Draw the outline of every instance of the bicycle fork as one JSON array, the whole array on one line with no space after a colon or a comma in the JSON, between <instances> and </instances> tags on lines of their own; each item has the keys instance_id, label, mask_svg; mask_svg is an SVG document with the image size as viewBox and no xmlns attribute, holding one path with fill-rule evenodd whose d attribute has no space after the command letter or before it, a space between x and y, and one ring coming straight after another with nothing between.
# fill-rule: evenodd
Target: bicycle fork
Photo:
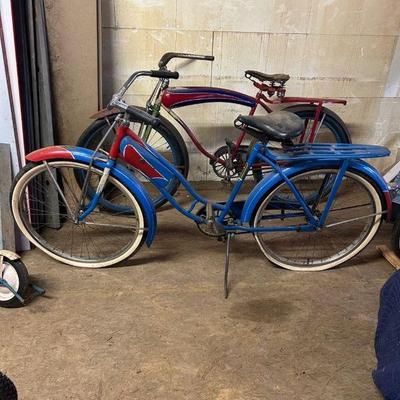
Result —
<instances>
[{"instance_id":1,"label":"bicycle fork","mask_svg":"<svg viewBox=\"0 0 400 400\"><path fill-rule=\"evenodd\" d=\"M114 160L110 159L107 163L96 189L96 191L93 197L85 209L77 218L77 222L81 222L97 207L98 203L103 191L106 184L112 168L115 162ZM81 198L83 202L85 197L87 186L83 186ZM79 207L77 211L79 214L81 206ZM90 168L87 173L90 174Z\"/></svg>"}]
</instances>

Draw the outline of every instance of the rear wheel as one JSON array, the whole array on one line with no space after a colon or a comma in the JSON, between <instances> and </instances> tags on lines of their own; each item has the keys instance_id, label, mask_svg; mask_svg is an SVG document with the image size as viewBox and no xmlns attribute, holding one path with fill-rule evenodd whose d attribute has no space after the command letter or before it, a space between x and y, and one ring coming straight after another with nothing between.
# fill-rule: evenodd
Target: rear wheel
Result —
<instances>
[{"instance_id":1,"label":"rear wheel","mask_svg":"<svg viewBox=\"0 0 400 400\"><path fill-rule=\"evenodd\" d=\"M336 119L331 115L327 113L321 112L318 120L313 143L350 143L349 136L345 127L341 122ZM304 120L305 128L302 141L301 142L306 143L311 142L311 135L312 127L315 121L315 110L298 110L294 107L293 112L290 107L285 110L294 113ZM297 140L299 143L301 136Z\"/></svg>"},{"instance_id":2,"label":"rear wheel","mask_svg":"<svg viewBox=\"0 0 400 400\"><path fill-rule=\"evenodd\" d=\"M278 229L277 231L255 234L256 240L260 248L268 259L275 264L287 269L305 271L317 271L332 268L348 260L360 252L373 238L379 227L381 220L382 205L379 193L373 185L364 177L356 173L347 171L332 205L325 224L321 229L310 232L298 231L279 231L279 229L308 224L304 211L285 182L280 184L269 192L260 203L254 215L253 223L254 227L265 227ZM307 203L315 216L319 218L327 202L330 192L324 186L337 176L338 169L320 169L302 173L290 178L304 198L313 199ZM318 192L322 196L314 196Z\"/></svg>"},{"instance_id":3,"label":"rear wheel","mask_svg":"<svg viewBox=\"0 0 400 400\"><path fill-rule=\"evenodd\" d=\"M109 201L101 197L97 206L82 222L77 219L81 212L92 199L92 195L86 194L81 197L81 188L75 176L88 176L88 165L73 161L48 161L51 176L44 164L28 164L16 177L11 197L12 212L19 228L30 241L53 258L64 263L79 267L94 268L110 266L129 257L140 248L145 239L146 222L140 205L133 194L121 182L110 176L106 184L111 188L113 204L116 204L121 211L112 211L101 205ZM102 170L92 168L88 177L91 187L97 187L102 175Z\"/></svg>"},{"instance_id":4,"label":"rear wheel","mask_svg":"<svg viewBox=\"0 0 400 400\"><path fill-rule=\"evenodd\" d=\"M394 224L392 233L391 242L393 250L400 259L400 219L398 218L395 222Z\"/></svg>"},{"instance_id":5,"label":"rear wheel","mask_svg":"<svg viewBox=\"0 0 400 400\"><path fill-rule=\"evenodd\" d=\"M150 130L147 137L146 142L150 145L165 158L175 166L184 177L187 177L189 166L189 160L186 146L179 132L168 120L159 115L161 121L160 125ZM111 116L97 120L90 125L82 134L75 145L94 150L108 130L115 119L116 115ZM149 193L156 208L166 203L165 197L150 183L139 174L137 176L145 186ZM172 195L175 194L180 184L178 179L173 177L165 189ZM130 122L130 129L137 133L139 132L141 124L143 123L143 133L147 127L143 122L136 118ZM101 148L103 151L108 152L113 142L115 131L112 131L108 136Z\"/></svg>"}]
</instances>

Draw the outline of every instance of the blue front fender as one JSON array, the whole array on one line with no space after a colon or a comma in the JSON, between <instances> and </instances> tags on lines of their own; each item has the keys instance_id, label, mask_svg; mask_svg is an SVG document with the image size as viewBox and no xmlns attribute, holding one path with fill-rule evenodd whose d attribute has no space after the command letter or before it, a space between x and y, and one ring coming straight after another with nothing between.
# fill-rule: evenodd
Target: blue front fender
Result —
<instances>
[{"instance_id":1,"label":"blue front fender","mask_svg":"<svg viewBox=\"0 0 400 400\"><path fill-rule=\"evenodd\" d=\"M250 223L253 216L260 202L270 190L282 182L283 180L277 172L271 172L255 186L245 203L242 210L241 219L243 223ZM383 209L387 209L389 215L391 211L391 203L390 196L388 196L388 186L378 171L371 165L362 160L350 160L349 169L357 171L370 178L381 192L381 197L383 201ZM285 175L289 177L314 169L330 167L337 167L341 165L336 161L329 161L324 160L320 161L312 161L293 164L283 168Z\"/></svg>"},{"instance_id":2,"label":"blue front fender","mask_svg":"<svg viewBox=\"0 0 400 400\"><path fill-rule=\"evenodd\" d=\"M125 185L135 196L141 207L147 223L146 243L149 247L153 241L156 232L157 222L155 209L152 201L147 191L143 185L124 165L117 163L111 171L111 175ZM71 146L65 147L72 155L75 160L88 164L89 164L93 156L94 151L84 148ZM107 158L102 154L98 152L98 157L94 158L93 166L94 166L100 169L105 169Z\"/></svg>"}]
</instances>

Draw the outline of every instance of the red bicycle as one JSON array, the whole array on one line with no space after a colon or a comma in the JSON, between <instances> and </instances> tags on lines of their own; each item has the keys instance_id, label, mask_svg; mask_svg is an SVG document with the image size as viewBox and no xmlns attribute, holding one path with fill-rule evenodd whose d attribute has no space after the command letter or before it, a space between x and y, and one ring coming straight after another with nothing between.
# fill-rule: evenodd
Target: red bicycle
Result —
<instances>
[{"instance_id":1,"label":"red bicycle","mask_svg":"<svg viewBox=\"0 0 400 400\"><path fill-rule=\"evenodd\" d=\"M178 168L186 178L189 170L189 161L187 147L178 129L159 113L163 109L182 127L197 149L208 158L216 176L228 181L239 176L244 167L249 145L244 143L246 132L241 132L234 140L227 138L225 144L211 153L201 143L192 129L175 113L175 109L192 105L215 102L237 104L250 108L249 115L253 115L259 106L267 112L272 112L275 105L291 104L283 110L294 112L305 121L305 128L297 142L344 143L351 143L349 131L340 117L331 110L325 107L326 103L346 105L346 100L326 98L286 97L286 82L291 78L287 74L275 74L271 75L251 70L245 71L245 77L249 79L258 90L254 97L232 90L214 87L190 86L169 87L170 79L179 79L179 73L167 70L167 63L174 58L213 61L213 56L168 52L161 57L158 70L134 72L118 94L122 97L136 79L143 76L158 78L158 81L146 104L146 112L160 119L160 126L153 127L137 117L131 119L131 124L140 124L131 128L142 138ZM111 131L119 110L113 109L104 109L90 117L96 120L84 131L78 140L77 146L93 149L99 147L108 152L113 140L112 135L104 136ZM253 168L253 176L258 182L262 177L262 164L256 162ZM171 194L175 193L179 185L179 181L173 180L168 188ZM164 196L154 197L155 206L161 206L165 201Z\"/></svg>"}]
</instances>

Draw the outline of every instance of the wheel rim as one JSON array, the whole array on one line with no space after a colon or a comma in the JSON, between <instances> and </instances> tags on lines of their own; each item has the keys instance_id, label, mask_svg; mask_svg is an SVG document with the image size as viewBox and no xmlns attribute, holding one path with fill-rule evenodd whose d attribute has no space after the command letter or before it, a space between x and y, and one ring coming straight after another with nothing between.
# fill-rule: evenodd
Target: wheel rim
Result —
<instances>
[{"instance_id":1,"label":"wheel rim","mask_svg":"<svg viewBox=\"0 0 400 400\"><path fill-rule=\"evenodd\" d=\"M69 211L76 212L80 191L74 191L80 188L75 178L77 171L86 173L88 166L79 163L58 161L47 163L62 189L67 205L58 192L44 165L40 165L27 172L17 183L13 196L13 210L17 224L30 241L58 260L77 266L94 267L111 265L129 256L141 243L144 233L144 218L139 205L131 193L121 183L109 176L109 183L121 192L120 204L122 209L128 209L130 213L112 212L102 209L101 204L80 224L74 223ZM102 171L92 168L92 177L98 181ZM36 193L43 195L44 186L50 194L46 194L49 201L43 201ZM26 207L28 197L30 208ZM86 205L91 198L86 198ZM69 172L68 177L64 169ZM115 199L118 195L114 193Z\"/></svg>"},{"instance_id":2,"label":"wheel rim","mask_svg":"<svg viewBox=\"0 0 400 400\"><path fill-rule=\"evenodd\" d=\"M337 196L332 206L325 225L330 226L311 233L301 232L281 232L256 234L256 239L261 249L267 257L274 263L288 269L308 271L327 269L346 261L364 248L372 238L378 229L381 216L377 215L366 217L371 214L378 214L382 211L379 195L369 182L357 175L347 172ZM292 202L290 211L284 210L288 217L279 218L284 208L283 204L274 204L274 199L279 198L281 191L287 184L279 186L270 193L260 206L255 216L254 225L261 226L260 221L264 221L263 226L284 226L307 223L303 212L295 209ZM337 170L322 170L305 173L297 176L292 180L304 196L305 190L300 188L299 179L308 175L315 174L315 187L318 187L317 176L337 173ZM343 222L358 217L364 217L356 221L333 225L339 222ZM328 195L327 193L321 205L321 210L326 202ZM295 212L299 212L298 216L294 216Z\"/></svg>"},{"instance_id":3,"label":"wheel rim","mask_svg":"<svg viewBox=\"0 0 400 400\"><path fill-rule=\"evenodd\" d=\"M3 271L0 277L6 281L16 292L18 292L19 286L19 277L17 272L15 268L10 263L3 261ZM0 286L0 301L3 302L11 300L15 295L7 288L3 286Z\"/></svg>"}]
</instances>

